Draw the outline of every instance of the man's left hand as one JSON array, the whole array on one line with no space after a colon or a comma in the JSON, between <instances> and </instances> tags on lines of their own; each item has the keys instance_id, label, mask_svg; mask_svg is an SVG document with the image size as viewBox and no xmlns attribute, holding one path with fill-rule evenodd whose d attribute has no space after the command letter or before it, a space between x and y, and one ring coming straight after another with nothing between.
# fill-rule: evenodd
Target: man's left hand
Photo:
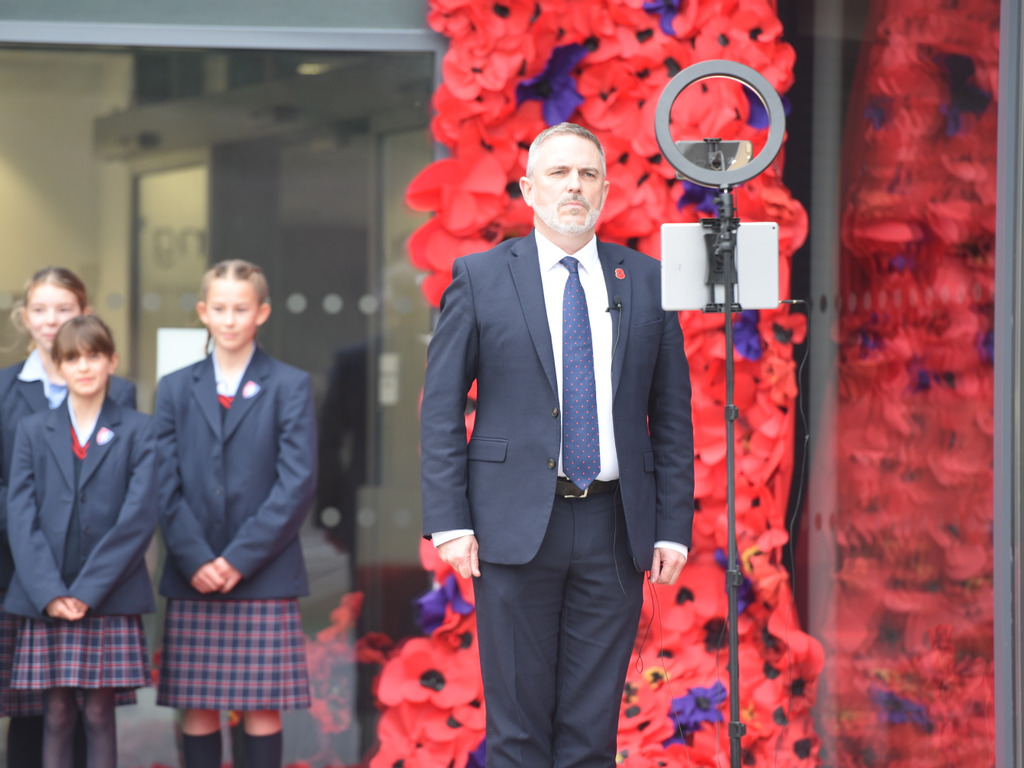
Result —
<instances>
[{"instance_id":1,"label":"man's left hand","mask_svg":"<svg viewBox=\"0 0 1024 768\"><path fill-rule=\"evenodd\" d=\"M673 549L665 548L655 548L652 566L650 570L650 581L654 584L671 585L675 583L687 561L687 556Z\"/></svg>"}]
</instances>

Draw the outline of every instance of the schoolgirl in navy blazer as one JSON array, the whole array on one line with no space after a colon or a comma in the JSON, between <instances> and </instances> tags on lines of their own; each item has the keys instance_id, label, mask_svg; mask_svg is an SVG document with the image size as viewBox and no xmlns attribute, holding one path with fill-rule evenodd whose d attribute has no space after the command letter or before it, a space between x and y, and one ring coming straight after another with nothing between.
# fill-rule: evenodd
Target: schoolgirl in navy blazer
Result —
<instances>
[{"instance_id":1,"label":"schoolgirl in navy blazer","mask_svg":"<svg viewBox=\"0 0 1024 768\"><path fill-rule=\"evenodd\" d=\"M25 365L24 361L0 370L0 593L7 589L14 571L14 566L7 533L8 487L17 426L22 419L33 414L49 412L50 408L41 381L22 381L18 377ZM134 383L113 375L109 381L108 398L127 409L136 410L136 388Z\"/></svg>"},{"instance_id":2,"label":"schoolgirl in navy blazer","mask_svg":"<svg viewBox=\"0 0 1024 768\"><path fill-rule=\"evenodd\" d=\"M165 376L158 387L154 417L157 424L160 526L168 552L159 590L167 598L201 600L290 598L308 595L308 582L298 534L316 489L316 422L309 374L272 358L257 346L229 410L222 414L218 402L212 357ZM242 579L227 596L217 592L202 595L189 582L200 567L221 556L242 574ZM213 445L211 453L195 447Z\"/></svg>"},{"instance_id":3,"label":"schoolgirl in navy blazer","mask_svg":"<svg viewBox=\"0 0 1024 768\"><path fill-rule=\"evenodd\" d=\"M139 614L155 610L154 596L144 557L156 524L155 461L157 453L152 418L118 404L108 393L95 427L78 485L78 506L81 529L80 566L75 580L67 586L60 577L67 531L76 490L73 455L69 447L71 423L67 406L24 418L18 425L12 460L7 502L9 533L16 569L3 604L6 611L22 616L46 619L45 607L55 598L70 594L88 605L92 615Z\"/></svg>"}]
</instances>

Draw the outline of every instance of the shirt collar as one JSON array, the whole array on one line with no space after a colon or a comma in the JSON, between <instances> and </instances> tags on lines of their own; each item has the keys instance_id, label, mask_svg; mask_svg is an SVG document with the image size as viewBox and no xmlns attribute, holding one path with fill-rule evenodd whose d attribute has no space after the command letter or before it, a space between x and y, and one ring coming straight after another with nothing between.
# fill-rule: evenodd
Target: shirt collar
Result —
<instances>
[{"instance_id":1,"label":"shirt collar","mask_svg":"<svg viewBox=\"0 0 1024 768\"><path fill-rule=\"evenodd\" d=\"M216 353L212 352L210 356L212 360L216 385L218 394L229 396L234 396L252 360L257 344L253 342L248 359L238 374L229 378L222 371L217 361Z\"/></svg>"},{"instance_id":2,"label":"shirt collar","mask_svg":"<svg viewBox=\"0 0 1024 768\"><path fill-rule=\"evenodd\" d=\"M38 381L42 383L44 393L51 409L58 407L65 400L67 393L67 388L65 384L56 384L51 382L43 364L38 348L33 350L25 361L18 376L19 381L32 382Z\"/></svg>"},{"instance_id":3,"label":"shirt collar","mask_svg":"<svg viewBox=\"0 0 1024 768\"><path fill-rule=\"evenodd\" d=\"M66 401L72 427L74 429L79 445L84 446L88 443L99 419L91 425L87 431L83 431L80 427L73 408L71 406L70 397Z\"/></svg>"},{"instance_id":4,"label":"shirt collar","mask_svg":"<svg viewBox=\"0 0 1024 768\"><path fill-rule=\"evenodd\" d=\"M578 260L581 267L589 274L593 274L600 270L600 261L598 255L596 235L592 237L587 244L574 254L567 254L560 248L535 229L539 261L542 272L553 269L565 256L570 255Z\"/></svg>"}]
</instances>

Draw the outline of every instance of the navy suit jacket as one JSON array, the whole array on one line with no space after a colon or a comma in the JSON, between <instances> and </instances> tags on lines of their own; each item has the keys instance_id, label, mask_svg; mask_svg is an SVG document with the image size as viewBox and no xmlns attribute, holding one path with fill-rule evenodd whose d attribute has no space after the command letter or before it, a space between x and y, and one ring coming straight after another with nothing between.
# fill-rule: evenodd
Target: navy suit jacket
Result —
<instances>
[{"instance_id":1,"label":"navy suit jacket","mask_svg":"<svg viewBox=\"0 0 1024 768\"><path fill-rule=\"evenodd\" d=\"M168 553L160 585L162 595L180 599L263 599L296 597L308 594L308 583L298 533L315 495L317 444L311 381L308 374L274 359L257 347L230 409L224 415L218 403L214 370L210 357L164 377L159 384L154 415L158 426L160 525ZM229 594L200 594L189 583L198 568L222 555L244 578Z\"/></svg>"},{"instance_id":2,"label":"navy suit jacket","mask_svg":"<svg viewBox=\"0 0 1024 768\"><path fill-rule=\"evenodd\" d=\"M503 564L524 564L535 556L546 531L554 497L561 437L561 418L553 352L545 306L535 235L503 242L491 250L455 260L429 351L421 414L421 461L424 534L471 527L476 532L481 560ZM614 352L612 364L613 419L620 474L620 489L635 566L642 572L650 568L654 542L664 540L690 545L693 510L693 450L689 375L677 313L661 310L659 262L629 248L597 241L611 307L615 296L621 299L621 318L612 320ZM478 386L474 430L467 445L464 415L469 387L475 379Z\"/></svg>"},{"instance_id":3,"label":"navy suit jacket","mask_svg":"<svg viewBox=\"0 0 1024 768\"><path fill-rule=\"evenodd\" d=\"M14 570L14 564L9 547L7 531L7 490L17 425L22 418L29 415L50 410L41 381L27 382L18 379L25 362L21 362L0 370L0 593L7 588ZM134 383L113 375L109 382L108 397L121 405L134 410L136 406L136 388Z\"/></svg>"},{"instance_id":4,"label":"navy suit jacket","mask_svg":"<svg viewBox=\"0 0 1024 768\"><path fill-rule=\"evenodd\" d=\"M60 577L67 531L76 491L70 415L66 406L24 418L17 427L8 496L8 527L16 569L3 603L6 612L42 619L46 605L56 597L71 595L90 605L91 613L100 615L145 613L155 610L153 590L143 559L156 525L155 484L155 436L151 417L118 405L108 395L95 426L81 470L77 487L81 533L81 562L78 576L67 586Z\"/></svg>"}]
</instances>

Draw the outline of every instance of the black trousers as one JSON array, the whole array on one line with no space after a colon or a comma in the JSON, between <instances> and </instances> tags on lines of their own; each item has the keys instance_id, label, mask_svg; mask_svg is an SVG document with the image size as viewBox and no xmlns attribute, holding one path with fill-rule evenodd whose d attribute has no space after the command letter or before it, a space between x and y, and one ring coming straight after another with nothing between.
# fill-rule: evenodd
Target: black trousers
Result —
<instances>
[{"instance_id":1,"label":"black trousers","mask_svg":"<svg viewBox=\"0 0 1024 768\"><path fill-rule=\"evenodd\" d=\"M632 560L621 503L616 492L580 499L555 499L547 532L537 555L529 564L512 566L481 562L481 576L475 580L476 609L487 716L487 768L613 768L622 689L642 609L643 574L637 571ZM514 508L509 515L510 525L516 524Z\"/></svg>"}]
</instances>

